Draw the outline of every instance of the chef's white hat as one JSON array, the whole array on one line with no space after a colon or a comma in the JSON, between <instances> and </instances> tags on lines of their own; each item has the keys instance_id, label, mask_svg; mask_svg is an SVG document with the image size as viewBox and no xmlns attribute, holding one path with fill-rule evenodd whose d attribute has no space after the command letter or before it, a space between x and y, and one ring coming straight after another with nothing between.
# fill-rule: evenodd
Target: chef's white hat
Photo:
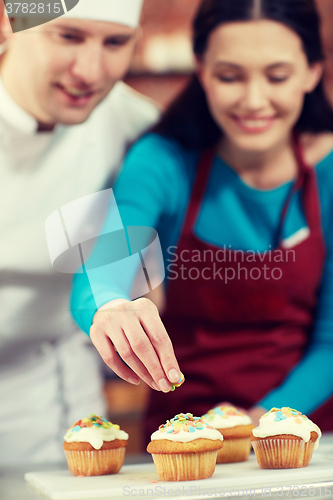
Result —
<instances>
[{"instance_id":1,"label":"chef's white hat","mask_svg":"<svg viewBox=\"0 0 333 500\"><path fill-rule=\"evenodd\" d=\"M68 18L85 19L110 22L125 25L132 27L137 27L139 24L143 0L79 0L78 4L72 9L66 13L63 17Z\"/></svg>"}]
</instances>

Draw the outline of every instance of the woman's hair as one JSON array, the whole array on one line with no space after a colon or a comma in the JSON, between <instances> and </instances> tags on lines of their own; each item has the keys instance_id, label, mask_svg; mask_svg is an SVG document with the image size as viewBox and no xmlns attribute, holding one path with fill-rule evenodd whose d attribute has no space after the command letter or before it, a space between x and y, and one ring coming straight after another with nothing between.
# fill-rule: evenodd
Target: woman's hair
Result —
<instances>
[{"instance_id":1,"label":"woman's hair","mask_svg":"<svg viewBox=\"0 0 333 500\"><path fill-rule=\"evenodd\" d=\"M320 21L314 0L203 0L200 6L193 24L193 40L194 52L197 57L201 58L205 53L211 33L220 25L224 23L247 21L263 19L272 20L283 24L298 34L303 43L303 48L309 64L322 61L324 58L320 33ZM189 84L176 100L171 105L153 131L159 134L174 138L187 148L202 149L216 144L220 139L222 132L211 116L204 91L197 77L193 76ZM306 94L302 113L295 127L298 132L310 132L317 133L325 131L333 131L333 112L324 94L322 80L312 93Z\"/></svg>"}]
</instances>

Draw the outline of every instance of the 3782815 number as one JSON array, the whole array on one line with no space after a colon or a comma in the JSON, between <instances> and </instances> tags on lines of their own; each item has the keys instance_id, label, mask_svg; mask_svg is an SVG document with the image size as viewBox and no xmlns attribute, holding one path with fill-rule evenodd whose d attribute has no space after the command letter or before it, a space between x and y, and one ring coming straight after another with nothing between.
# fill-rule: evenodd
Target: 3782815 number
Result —
<instances>
[{"instance_id":1,"label":"3782815 number","mask_svg":"<svg viewBox=\"0 0 333 500\"><path fill-rule=\"evenodd\" d=\"M8 15L19 14L19 13L24 14L61 14L61 6L60 2L52 4L50 3L46 4L42 3L29 2L9 2L5 1L5 7Z\"/></svg>"}]
</instances>

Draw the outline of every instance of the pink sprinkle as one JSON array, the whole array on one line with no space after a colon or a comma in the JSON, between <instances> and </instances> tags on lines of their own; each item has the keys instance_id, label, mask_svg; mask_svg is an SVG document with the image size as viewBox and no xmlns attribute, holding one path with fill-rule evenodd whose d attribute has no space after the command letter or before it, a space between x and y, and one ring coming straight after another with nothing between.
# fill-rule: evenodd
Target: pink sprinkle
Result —
<instances>
[{"instance_id":1,"label":"pink sprinkle","mask_svg":"<svg viewBox=\"0 0 333 500\"><path fill-rule=\"evenodd\" d=\"M150 483L156 483L159 481L157 480L154 480L150 481Z\"/></svg>"}]
</instances>

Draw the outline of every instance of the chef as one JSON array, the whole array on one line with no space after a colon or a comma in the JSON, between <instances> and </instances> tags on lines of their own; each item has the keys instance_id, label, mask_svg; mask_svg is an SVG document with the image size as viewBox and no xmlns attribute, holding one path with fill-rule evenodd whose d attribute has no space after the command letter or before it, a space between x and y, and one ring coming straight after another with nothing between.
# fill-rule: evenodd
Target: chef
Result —
<instances>
[{"instance_id":1,"label":"chef","mask_svg":"<svg viewBox=\"0 0 333 500\"><path fill-rule=\"evenodd\" d=\"M1 245L0 259L0 465L23 462L45 462L62 460L63 454L61 447L64 430L80 417L104 411L98 360L89 340L77 328L70 317L68 303L71 275L58 273L52 269L45 236L44 222L50 214L70 202L101 190L113 177L128 145L159 117L157 108L120 81L128 69L137 37L142 0L95 0L91 10L91 0L80 0L79 4L64 16L28 31L12 34L7 17L2 19L2 30L6 37L0 60L0 192L1 203L0 224Z\"/></svg>"}]
</instances>

